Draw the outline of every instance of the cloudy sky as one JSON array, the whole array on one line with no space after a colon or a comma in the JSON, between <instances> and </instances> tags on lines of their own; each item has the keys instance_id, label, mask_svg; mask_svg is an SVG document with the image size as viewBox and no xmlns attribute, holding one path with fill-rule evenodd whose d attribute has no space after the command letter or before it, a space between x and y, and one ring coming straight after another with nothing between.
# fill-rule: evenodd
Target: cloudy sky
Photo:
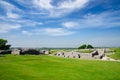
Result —
<instances>
[{"instance_id":1,"label":"cloudy sky","mask_svg":"<svg viewBox=\"0 0 120 80\"><path fill-rule=\"evenodd\" d=\"M0 38L7 39L10 45L11 43L12 47L77 47L82 44L91 44L94 46L120 46L120 0L0 0Z\"/></svg>"}]
</instances>

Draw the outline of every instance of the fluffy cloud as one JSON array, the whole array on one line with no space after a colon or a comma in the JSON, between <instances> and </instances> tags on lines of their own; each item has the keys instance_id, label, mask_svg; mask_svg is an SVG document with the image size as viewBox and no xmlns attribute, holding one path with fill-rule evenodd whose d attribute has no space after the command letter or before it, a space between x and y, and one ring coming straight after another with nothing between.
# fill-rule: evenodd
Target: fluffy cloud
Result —
<instances>
[{"instance_id":1,"label":"fluffy cloud","mask_svg":"<svg viewBox=\"0 0 120 80\"><path fill-rule=\"evenodd\" d=\"M21 9L18 9L20 8L6 1L2 0L1 2L0 0L0 5L1 5L0 7L3 8L6 13L6 16L8 16L8 18L12 18L14 19L26 16L28 17L28 15L31 16L31 15L34 16L32 15L42 18L40 17L44 17L45 19L45 17L49 18L54 17L54 18L63 16L68 14L78 9L79 9L83 8L86 4L87 2L88 4L89 0L64 0L66 1L62 0L56 2L58 3L52 4L56 1L52 0L15 0L15 2L22 6L26 9L27 9L28 12L26 14L26 11Z\"/></svg>"},{"instance_id":2,"label":"fluffy cloud","mask_svg":"<svg viewBox=\"0 0 120 80\"><path fill-rule=\"evenodd\" d=\"M29 31L22 31L23 34L31 36L29 35L42 35L55 36L65 36L70 35L76 33L74 31L70 31L63 28L45 28L41 29L36 29Z\"/></svg>"},{"instance_id":3,"label":"fluffy cloud","mask_svg":"<svg viewBox=\"0 0 120 80\"><path fill-rule=\"evenodd\" d=\"M34 5L41 7L39 8L50 9L70 9L81 8L85 6L85 4L90 0L69 0L59 1L56 3L57 5L56 7L55 4L50 4L55 1L53 0L45 0L47 1L43 0L33 0L33 4L36 4Z\"/></svg>"},{"instance_id":4,"label":"fluffy cloud","mask_svg":"<svg viewBox=\"0 0 120 80\"><path fill-rule=\"evenodd\" d=\"M28 31L24 31L26 30L22 31L22 34L29 35L29 36L34 35Z\"/></svg>"},{"instance_id":5,"label":"fluffy cloud","mask_svg":"<svg viewBox=\"0 0 120 80\"><path fill-rule=\"evenodd\" d=\"M76 22L71 22L73 21L69 22L63 22L62 25L67 28L69 29L73 28L71 29L77 29L79 26L80 25Z\"/></svg>"},{"instance_id":6,"label":"fluffy cloud","mask_svg":"<svg viewBox=\"0 0 120 80\"><path fill-rule=\"evenodd\" d=\"M1 7L8 12L16 11L20 12L23 11L10 3L5 1L6 0L0 0L0 7Z\"/></svg>"},{"instance_id":7,"label":"fluffy cloud","mask_svg":"<svg viewBox=\"0 0 120 80\"><path fill-rule=\"evenodd\" d=\"M59 8L72 9L81 8L85 6L85 4L90 0L66 0L62 2L61 2L59 6L57 7Z\"/></svg>"},{"instance_id":8,"label":"fluffy cloud","mask_svg":"<svg viewBox=\"0 0 120 80\"><path fill-rule=\"evenodd\" d=\"M50 9L54 7L50 4L51 0L33 0L33 4L34 4L39 7L42 8L46 9Z\"/></svg>"},{"instance_id":9,"label":"fluffy cloud","mask_svg":"<svg viewBox=\"0 0 120 80\"><path fill-rule=\"evenodd\" d=\"M45 30L44 28L45 34L52 36L61 36L70 35L74 33L74 32L66 30L62 28L46 28Z\"/></svg>"},{"instance_id":10,"label":"fluffy cloud","mask_svg":"<svg viewBox=\"0 0 120 80\"><path fill-rule=\"evenodd\" d=\"M4 13L5 11L5 14L3 15L5 15L9 18L16 18L20 17L19 14L16 13L19 13L24 12L22 10L18 8L14 5L10 3L3 0L0 0L0 4L1 10L2 8Z\"/></svg>"},{"instance_id":11,"label":"fluffy cloud","mask_svg":"<svg viewBox=\"0 0 120 80\"><path fill-rule=\"evenodd\" d=\"M20 18L20 15L13 13L7 13L7 17L9 18L16 19Z\"/></svg>"},{"instance_id":12,"label":"fluffy cloud","mask_svg":"<svg viewBox=\"0 0 120 80\"><path fill-rule=\"evenodd\" d=\"M43 14L45 18L45 16L50 17L60 17L68 14L74 11L75 10L83 8L86 4L87 2L88 4L89 0L68 0L62 1L64 0L56 1L58 2L54 4L55 0L30 0L32 1L27 0L23 1L21 0L17 0L16 2L23 6L24 6L29 9L32 9L30 10L34 9L34 12L32 11L31 10L29 14L35 14L33 15L38 14L43 16ZM31 3L32 6L30 6Z\"/></svg>"},{"instance_id":13,"label":"fluffy cloud","mask_svg":"<svg viewBox=\"0 0 120 80\"><path fill-rule=\"evenodd\" d=\"M68 14L78 9L79 9L83 8L86 4L87 2L88 4L89 0L66 0L62 2L59 2L57 7L54 7L50 12L49 10L50 14L49 16L52 17L60 17Z\"/></svg>"},{"instance_id":14,"label":"fluffy cloud","mask_svg":"<svg viewBox=\"0 0 120 80\"><path fill-rule=\"evenodd\" d=\"M120 26L119 20L120 22L120 16L116 14L120 14L120 11L105 11L107 12L103 12L98 14L91 14L89 13L82 18L84 19L80 19L78 22L81 24L81 28L92 28L96 27L101 28L117 27Z\"/></svg>"},{"instance_id":15,"label":"fluffy cloud","mask_svg":"<svg viewBox=\"0 0 120 80\"><path fill-rule=\"evenodd\" d=\"M82 18L78 19L74 19L74 21L72 20L67 20L61 23L63 27L65 27L69 29L74 29L89 28L106 28L115 27L119 27L120 25L120 15L117 14L120 14L120 11L106 11L98 14L94 14L90 13L84 15Z\"/></svg>"},{"instance_id":16,"label":"fluffy cloud","mask_svg":"<svg viewBox=\"0 0 120 80\"><path fill-rule=\"evenodd\" d=\"M14 29L18 29L21 28L21 25L17 24L12 25L14 24L4 23L0 23L1 27L0 28L0 33L6 33Z\"/></svg>"}]
</instances>

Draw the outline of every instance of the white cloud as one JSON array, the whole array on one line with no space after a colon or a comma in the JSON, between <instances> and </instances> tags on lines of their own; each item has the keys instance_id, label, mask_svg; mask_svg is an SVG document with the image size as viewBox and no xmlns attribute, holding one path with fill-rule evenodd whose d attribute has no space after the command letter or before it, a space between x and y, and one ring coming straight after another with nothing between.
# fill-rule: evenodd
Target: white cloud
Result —
<instances>
[{"instance_id":1,"label":"white cloud","mask_svg":"<svg viewBox=\"0 0 120 80\"><path fill-rule=\"evenodd\" d=\"M0 0L0 5L1 9L4 9L2 11L5 13L1 15L4 15L2 16L6 18L17 19L21 18L21 17L20 13L21 15L23 11L22 10L18 8L14 5L4 0ZM1 17L0 16L0 18L1 18Z\"/></svg>"},{"instance_id":2,"label":"white cloud","mask_svg":"<svg viewBox=\"0 0 120 80\"><path fill-rule=\"evenodd\" d=\"M76 22L63 22L62 25L67 28L72 29L70 28L75 29L79 28L79 24Z\"/></svg>"},{"instance_id":3,"label":"white cloud","mask_svg":"<svg viewBox=\"0 0 120 80\"><path fill-rule=\"evenodd\" d=\"M60 17L64 15L69 14L69 13L74 11L74 10L83 8L86 4L87 2L88 4L89 0L72 0L58 1L59 2L55 4L57 4L57 6L54 4L51 3L55 1L51 0L33 0L33 5L35 9L36 7L38 13L39 11L39 14L43 13L45 13L43 14L49 17Z\"/></svg>"},{"instance_id":4,"label":"white cloud","mask_svg":"<svg viewBox=\"0 0 120 80\"><path fill-rule=\"evenodd\" d=\"M27 14L35 15L39 15L41 17L60 17L68 14L78 9L80 9L84 7L89 1L90 0L64 0L66 1L62 0L57 1L57 3L53 4L54 0L15 0L15 2L16 2L20 5L26 8L27 9L29 9L29 12ZM11 4L7 2L3 1L2 0L2 5L4 2L4 6L7 6L6 10L8 11L9 10L10 12L14 10L17 11L19 10L20 11L18 8ZM24 11L23 9L23 13L27 13ZM10 9L9 7L10 5ZM34 9L34 13L33 11Z\"/></svg>"},{"instance_id":5,"label":"white cloud","mask_svg":"<svg viewBox=\"0 0 120 80\"><path fill-rule=\"evenodd\" d=\"M35 5L45 9L49 9L54 7L50 4L51 0L33 0L33 2Z\"/></svg>"},{"instance_id":6,"label":"white cloud","mask_svg":"<svg viewBox=\"0 0 120 80\"><path fill-rule=\"evenodd\" d=\"M120 16L116 14L120 14L120 11L105 11L107 12L103 12L99 14L90 14L90 13L84 16L84 18L79 20L78 22L81 24L81 28L92 28L96 27L103 28L116 27L120 26L120 21L119 23L120 19Z\"/></svg>"},{"instance_id":7,"label":"white cloud","mask_svg":"<svg viewBox=\"0 0 120 80\"><path fill-rule=\"evenodd\" d=\"M85 4L90 0L66 0L62 2L61 2L59 6L57 7L59 8L72 9L81 8L85 6Z\"/></svg>"},{"instance_id":8,"label":"white cloud","mask_svg":"<svg viewBox=\"0 0 120 80\"><path fill-rule=\"evenodd\" d=\"M93 14L89 13L84 15L82 18L78 19L71 20L67 20L61 23L63 27L70 29L74 29L89 28L104 28L119 27L120 25L120 15L117 14L120 14L120 11L106 11L98 14Z\"/></svg>"},{"instance_id":9,"label":"white cloud","mask_svg":"<svg viewBox=\"0 0 120 80\"><path fill-rule=\"evenodd\" d=\"M31 36L33 34L28 31L22 31L22 35L23 34Z\"/></svg>"},{"instance_id":10,"label":"white cloud","mask_svg":"<svg viewBox=\"0 0 120 80\"><path fill-rule=\"evenodd\" d=\"M74 31L70 31L63 28L44 28L40 29L36 29L29 31L24 31L26 30L22 31L23 34L30 35L42 35L55 36L64 36L71 35L75 33Z\"/></svg>"},{"instance_id":11,"label":"white cloud","mask_svg":"<svg viewBox=\"0 0 120 80\"><path fill-rule=\"evenodd\" d=\"M0 2L1 8L2 8L7 12L17 11L18 12L22 12L22 10L13 5L8 2L7 2L4 0L0 0Z\"/></svg>"},{"instance_id":12,"label":"white cloud","mask_svg":"<svg viewBox=\"0 0 120 80\"><path fill-rule=\"evenodd\" d=\"M45 32L44 33L51 36L62 36L74 34L74 32L73 31L69 31L62 28L48 28L44 29Z\"/></svg>"},{"instance_id":13,"label":"white cloud","mask_svg":"<svg viewBox=\"0 0 120 80\"><path fill-rule=\"evenodd\" d=\"M35 27L39 26L43 24L42 22L39 22L31 20L26 20L23 19L19 20L14 20L12 21L20 24L24 26L25 27Z\"/></svg>"},{"instance_id":14,"label":"white cloud","mask_svg":"<svg viewBox=\"0 0 120 80\"><path fill-rule=\"evenodd\" d=\"M16 29L18 29L22 26L18 24L14 24L4 23L0 23L1 27L0 28L0 33L6 33L10 31Z\"/></svg>"},{"instance_id":15,"label":"white cloud","mask_svg":"<svg viewBox=\"0 0 120 80\"><path fill-rule=\"evenodd\" d=\"M19 15L18 16L16 14L11 14L12 13L8 14L8 16L2 16L0 15L0 19L1 21L0 22L8 22L8 23L19 24L25 27L36 27L36 26L44 24L42 22L39 21L29 20L29 19L22 19L22 18L19 18ZM9 17L8 17L9 16Z\"/></svg>"},{"instance_id":16,"label":"white cloud","mask_svg":"<svg viewBox=\"0 0 120 80\"><path fill-rule=\"evenodd\" d=\"M10 18L16 19L20 18L20 15L13 13L7 13L7 17Z\"/></svg>"},{"instance_id":17,"label":"white cloud","mask_svg":"<svg viewBox=\"0 0 120 80\"><path fill-rule=\"evenodd\" d=\"M51 0L33 0L33 4L34 4L39 7L41 8L48 9L72 9L81 8L85 6L85 4L90 0L68 0L62 1L58 1L58 3L55 3L58 5L56 6L50 3L55 1Z\"/></svg>"}]
</instances>

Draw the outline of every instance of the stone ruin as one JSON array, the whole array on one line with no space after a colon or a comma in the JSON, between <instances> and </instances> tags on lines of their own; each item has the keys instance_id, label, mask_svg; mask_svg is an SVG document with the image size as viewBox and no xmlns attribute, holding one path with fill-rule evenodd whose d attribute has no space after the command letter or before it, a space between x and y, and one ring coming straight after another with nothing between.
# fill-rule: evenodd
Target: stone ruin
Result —
<instances>
[{"instance_id":1,"label":"stone ruin","mask_svg":"<svg viewBox=\"0 0 120 80\"><path fill-rule=\"evenodd\" d=\"M16 49L6 50L0 50L0 55L8 54L19 55L23 55L28 54L35 55L44 54L48 55L50 53L49 50L38 50L30 48L14 48Z\"/></svg>"},{"instance_id":2,"label":"stone ruin","mask_svg":"<svg viewBox=\"0 0 120 80\"><path fill-rule=\"evenodd\" d=\"M12 54L16 55L20 55L20 50L18 49L13 49L11 53Z\"/></svg>"},{"instance_id":3,"label":"stone ruin","mask_svg":"<svg viewBox=\"0 0 120 80\"><path fill-rule=\"evenodd\" d=\"M40 50L40 53L47 54L45 55L49 54L49 50Z\"/></svg>"},{"instance_id":4,"label":"stone ruin","mask_svg":"<svg viewBox=\"0 0 120 80\"><path fill-rule=\"evenodd\" d=\"M98 49L96 50L92 51L94 52L88 53L82 53L74 51L70 52L58 52L55 54L53 55L67 58L74 58L89 59L103 59L101 58L105 57L105 50L103 49ZM13 51L7 50L0 50L0 54L7 54L22 55L29 54L34 55L45 54L49 54L49 50L38 50L27 48L17 48L15 49L11 50Z\"/></svg>"},{"instance_id":5,"label":"stone ruin","mask_svg":"<svg viewBox=\"0 0 120 80\"><path fill-rule=\"evenodd\" d=\"M11 54L18 55L22 55L29 54L34 55L45 54L49 54L49 51L45 50L38 50L27 48L20 48L16 49L13 49L11 53Z\"/></svg>"},{"instance_id":6,"label":"stone ruin","mask_svg":"<svg viewBox=\"0 0 120 80\"><path fill-rule=\"evenodd\" d=\"M74 51L70 52L58 52L55 54L54 55L56 56L68 58L75 58L88 59L102 59L105 55L104 50L99 49L97 50L96 50L91 53L87 53L73 52Z\"/></svg>"}]
</instances>

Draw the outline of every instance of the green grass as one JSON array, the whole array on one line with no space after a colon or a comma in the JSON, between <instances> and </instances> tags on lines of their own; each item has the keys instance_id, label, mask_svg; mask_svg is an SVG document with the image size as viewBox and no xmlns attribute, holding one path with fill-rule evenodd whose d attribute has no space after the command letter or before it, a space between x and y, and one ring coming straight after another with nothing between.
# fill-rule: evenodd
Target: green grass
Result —
<instances>
[{"instance_id":1,"label":"green grass","mask_svg":"<svg viewBox=\"0 0 120 80\"><path fill-rule=\"evenodd\" d=\"M90 53L94 51L92 50L87 49L83 49L81 50L77 50L77 52L84 53Z\"/></svg>"},{"instance_id":2,"label":"green grass","mask_svg":"<svg viewBox=\"0 0 120 80\"><path fill-rule=\"evenodd\" d=\"M119 60L120 60L120 48L116 48L115 50L115 54L109 55L109 57Z\"/></svg>"},{"instance_id":3,"label":"green grass","mask_svg":"<svg viewBox=\"0 0 120 80\"><path fill-rule=\"evenodd\" d=\"M58 52L71 52L75 50L78 52L83 53L90 53L94 51L90 49L91 50L87 49L51 49L50 52L52 54L54 54Z\"/></svg>"},{"instance_id":4,"label":"green grass","mask_svg":"<svg viewBox=\"0 0 120 80\"><path fill-rule=\"evenodd\" d=\"M120 75L119 77L120 71L120 62L103 61L89 60L71 59L66 58L62 58L50 56L32 56L28 55L24 56L19 56L7 55L4 57L0 57L0 80L120 80Z\"/></svg>"},{"instance_id":5,"label":"green grass","mask_svg":"<svg viewBox=\"0 0 120 80\"><path fill-rule=\"evenodd\" d=\"M65 49L51 49L50 52L52 54L54 54L58 52L70 52L74 50L67 49L63 50Z\"/></svg>"}]
</instances>

